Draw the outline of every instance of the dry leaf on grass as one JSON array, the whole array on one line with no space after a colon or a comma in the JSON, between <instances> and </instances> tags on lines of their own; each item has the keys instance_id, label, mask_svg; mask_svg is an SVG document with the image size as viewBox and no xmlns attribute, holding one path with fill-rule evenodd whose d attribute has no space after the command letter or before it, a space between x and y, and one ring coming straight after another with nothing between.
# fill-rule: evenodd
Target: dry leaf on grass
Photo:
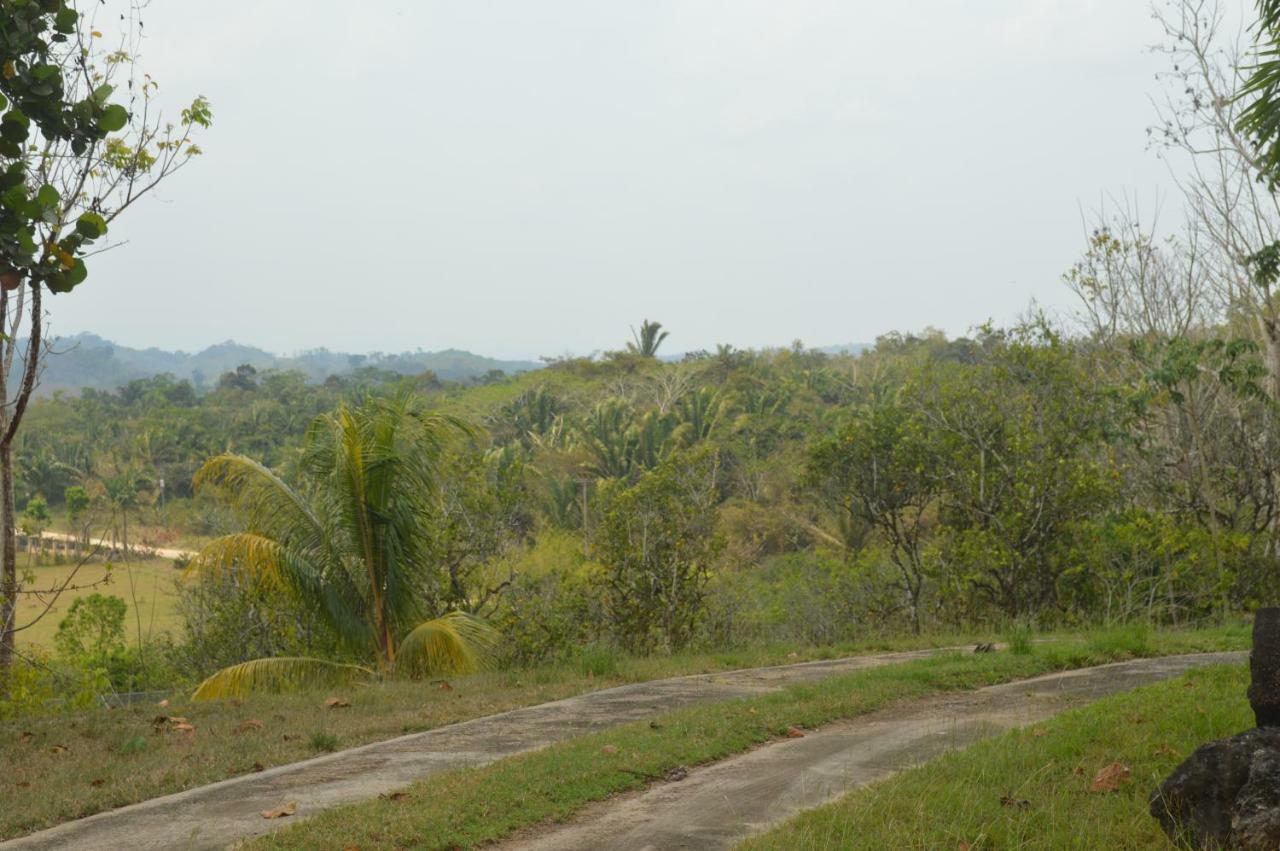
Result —
<instances>
[{"instance_id":1,"label":"dry leaf on grass","mask_svg":"<svg viewBox=\"0 0 1280 851\"><path fill-rule=\"evenodd\" d=\"M105 784L105 779L99 778L91 781L90 783L91 787L100 787Z\"/></svg>"},{"instance_id":2,"label":"dry leaf on grass","mask_svg":"<svg viewBox=\"0 0 1280 851\"><path fill-rule=\"evenodd\" d=\"M259 762L255 762L250 770L253 772L260 772L265 770L265 767Z\"/></svg>"},{"instance_id":3,"label":"dry leaf on grass","mask_svg":"<svg viewBox=\"0 0 1280 851\"><path fill-rule=\"evenodd\" d=\"M1048 731L1042 728L1037 728L1032 731L1032 736L1038 738L1047 735Z\"/></svg>"},{"instance_id":4,"label":"dry leaf on grass","mask_svg":"<svg viewBox=\"0 0 1280 851\"><path fill-rule=\"evenodd\" d=\"M786 730L785 734L787 738L801 738L805 736L804 731L794 726L789 726Z\"/></svg>"},{"instance_id":5,"label":"dry leaf on grass","mask_svg":"<svg viewBox=\"0 0 1280 851\"><path fill-rule=\"evenodd\" d=\"M324 703L326 707L331 709L346 708L350 707L351 705L349 701L343 698L334 696L327 698Z\"/></svg>"},{"instance_id":6,"label":"dry leaf on grass","mask_svg":"<svg viewBox=\"0 0 1280 851\"><path fill-rule=\"evenodd\" d=\"M1119 762L1114 762L1099 770L1095 776L1090 786L1090 792L1114 792L1131 777L1131 768Z\"/></svg>"},{"instance_id":7,"label":"dry leaf on grass","mask_svg":"<svg viewBox=\"0 0 1280 851\"><path fill-rule=\"evenodd\" d=\"M14 785L20 788L29 788L31 784L27 781L17 781Z\"/></svg>"},{"instance_id":8,"label":"dry leaf on grass","mask_svg":"<svg viewBox=\"0 0 1280 851\"><path fill-rule=\"evenodd\" d=\"M233 731L237 734L253 730L262 730L264 726L262 721L255 719L247 719L239 724Z\"/></svg>"},{"instance_id":9,"label":"dry leaf on grass","mask_svg":"<svg viewBox=\"0 0 1280 851\"><path fill-rule=\"evenodd\" d=\"M69 748L63 745L59 744L54 744L50 749L50 753L57 755L67 753L69 752Z\"/></svg>"},{"instance_id":10,"label":"dry leaf on grass","mask_svg":"<svg viewBox=\"0 0 1280 851\"><path fill-rule=\"evenodd\" d=\"M265 819L276 819L293 815L296 813L297 801L290 801L280 807L273 809L261 811L261 816Z\"/></svg>"},{"instance_id":11,"label":"dry leaf on grass","mask_svg":"<svg viewBox=\"0 0 1280 851\"><path fill-rule=\"evenodd\" d=\"M609 744L601 748L601 754L612 755L617 754L619 749L615 745Z\"/></svg>"},{"instance_id":12,"label":"dry leaf on grass","mask_svg":"<svg viewBox=\"0 0 1280 851\"><path fill-rule=\"evenodd\" d=\"M196 729L193 725L192 725L183 721L171 725L171 728L176 731L190 734L194 734Z\"/></svg>"},{"instance_id":13,"label":"dry leaf on grass","mask_svg":"<svg viewBox=\"0 0 1280 851\"><path fill-rule=\"evenodd\" d=\"M161 708L165 708L170 705L170 701L167 699L163 699L157 703L157 706Z\"/></svg>"},{"instance_id":14,"label":"dry leaf on grass","mask_svg":"<svg viewBox=\"0 0 1280 851\"><path fill-rule=\"evenodd\" d=\"M961 840L958 844L957 851L971 851L972 847L971 843Z\"/></svg>"},{"instance_id":15,"label":"dry leaf on grass","mask_svg":"<svg viewBox=\"0 0 1280 851\"><path fill-rule=\"evenodd\" d=\"M396 791L389 793L383 793L378 796L381 799L395 802L403 800L410 797L408 793L401 791Z\"/></svg>"},{"instance_id":16,"label":"dry leaf on grass","mask_svg":"<svg viewBox=\"0 0 1280 851\"><path fill-rule=\"evenodd\" d=\"M1016 799L1009 795L1005 795L1000 798L1001 806L1013 808L1024 809L1031 807L1031 802L1026 799Z\"/></svg>"},{"instance_id":17,"label":"dry leaf on grass","mask_svg":"<svg viewBox=\"0 0 1280 851\"><path fill-rule=\"evenodd\" d=\"M25 731L20 734L19 739L19 743L25 744L29 742L34 738L34 734L28 731Z\"/></svg>"},{"instance_id":18,"label":"dry leaf on grass","mask_svg":"<svg viewBox=\"0 0 1280 851\"><path fill-rule=\"evenodd\" d=\"M1176 749L1165 743L1163 743L1155 749L1154 753L1159 756L1173 756L1175 757L1180 755Z\"/></svg>"}]
</instances>

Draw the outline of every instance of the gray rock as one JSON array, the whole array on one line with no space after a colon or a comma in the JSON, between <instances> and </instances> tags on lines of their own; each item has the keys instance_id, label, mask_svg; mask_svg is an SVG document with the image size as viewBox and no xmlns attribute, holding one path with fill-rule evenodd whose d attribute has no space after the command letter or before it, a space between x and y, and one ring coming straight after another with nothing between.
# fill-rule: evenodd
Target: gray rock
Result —
<instances>
[{"instance_id":1,"label":"gray rock","mask_svg":"<svg viewBox=\"0 0 1280 851\"><path fill-rule=\"evenodd\" d=\"M1277 851L1280 847L1280 728L1263 726L1200 747L1169 776L1151 796L1150 811L1171 839L1197 849L1231 848L1246 851Z\"/></svg>"}]
</instances>

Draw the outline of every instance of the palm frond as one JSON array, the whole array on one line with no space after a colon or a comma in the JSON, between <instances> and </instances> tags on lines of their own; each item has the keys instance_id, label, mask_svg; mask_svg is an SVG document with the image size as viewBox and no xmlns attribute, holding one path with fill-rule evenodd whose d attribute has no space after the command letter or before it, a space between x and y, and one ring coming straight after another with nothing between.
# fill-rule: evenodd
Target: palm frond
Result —
<instances>
[{"instance_id":1,"label":"palm frond","mask_svg":"<svg viewBox=\"0 0 1280 851\"><path fill-rule=\"evenodd\" d=\"M324 544L322 525L303 498L266 466L243 455L227 453L209 459L194 476L193 483L197 489L212 485L224 488L229 492L236 507L244 517L249 518L256 530L278 539L286 535L295 538L302 534L306 538L296 542L315 549Z\"/></svg>"},{"instance_id":2,"label":"palm frond","mask_svg":"<svg viewBox=\"0 0 1280 851\"><path fill-rule=\"evenodd\" d=\"M278 589L287 589L291 584L286 577L290 567L286 564L288 557L280 543L263 536L251 533L235 533L219 537L207 543L191 561L186 570L188 574L197 573L219 576L224 576L236 570L242 570L256 582Z\"/></svg>"},{"instance_id":3,"label":"palm frond","mask_svg":"<svg viewBox=\"0 0 1280 851\"><path fill-rule=\"evenodd\" d=\"M373 671L358 665L339 663L319 659L300 657L274 657L253 660L228 667L216 672L204 680L193 693L192 700L206 700L224 698L243 697L251 693L266 691L275 692L294 691L309 688L344 686L360 681L373 679L376 675Z\"/></svg>"},{"instance_id":4,"label":"palm frond","mask_svg":"<svg viewBox=\"0 0 1280 851\"><path fill-rule=\"evenodd\" d=\"M474 672L490 666L499 635L488 623L464 612L453 612L418 625L401 642L397 653L396 666L398 672L415 677L440 674L462 674Z\"/></svg>"}]
</instances>

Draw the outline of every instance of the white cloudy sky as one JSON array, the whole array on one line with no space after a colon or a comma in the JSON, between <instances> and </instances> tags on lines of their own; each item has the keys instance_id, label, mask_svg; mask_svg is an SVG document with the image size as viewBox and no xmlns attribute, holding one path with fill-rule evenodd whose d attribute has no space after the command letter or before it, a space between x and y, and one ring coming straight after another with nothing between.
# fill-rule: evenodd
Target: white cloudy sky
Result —
<instances>
[{"instance_id":1,"label":"white cloudy sky","mask_svg":"<svg viewBox=\"0 0 1280 851\"><path fill-rule=\"evenodd\" d=\"M594 0L342 0L223 2L153 0L146 19L145 65L172 98L203 92L213 100L217 122L202 142L207 154L113 230L130 244L97 260L86 285L51 304L56 332L91 330L124 343L193 349L229 338L283 352L318 346L359 351L457 347L500 356L533 356L618 347L642 317L658 318L672 330L671 349L872 340L882 332L936 326L958 333L988 318L1007 322L1035 299L1051 307L1068 303L1058 278L1082 247L1081 213L1112 193L1179 206L1167 167L1145 145L1163 60L1148 49L1161 38L1146 0L649 0L629 3Z\"/></svg>"}]
</instances>

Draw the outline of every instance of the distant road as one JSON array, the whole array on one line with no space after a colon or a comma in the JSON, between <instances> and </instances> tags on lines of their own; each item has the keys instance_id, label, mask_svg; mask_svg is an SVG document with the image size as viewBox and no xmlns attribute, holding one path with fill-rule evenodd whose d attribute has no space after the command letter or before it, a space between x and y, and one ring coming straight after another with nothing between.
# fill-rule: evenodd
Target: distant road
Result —
<instances>
[{"instance_id":1,"label":"distant road","mask_svg":"<svg viewBox=\"0 0 1280 851\"><path fill-rule=\"evenodd\" d=\"M136 551L143 551L153 553L156 557L173 559L194 557L197 551L189 550L148 546L149 545L133 545L132 549ZM79 543L81 539L71 534L46 531L41 534L42 539L62 543ZM105 551L112 550L112 544L105 536L96 541L96 545Z\"/></svg>"}]
</instances>

